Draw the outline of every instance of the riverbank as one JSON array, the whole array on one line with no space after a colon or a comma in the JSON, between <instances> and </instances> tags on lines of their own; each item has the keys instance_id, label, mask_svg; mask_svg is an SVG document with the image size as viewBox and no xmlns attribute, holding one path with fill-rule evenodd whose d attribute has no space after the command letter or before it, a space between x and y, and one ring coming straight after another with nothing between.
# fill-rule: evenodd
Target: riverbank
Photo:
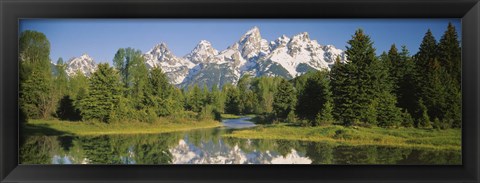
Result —
<instances>
[{"instance_id":1,"label":"riverbank","mask_svg":"<svg viewBox=\"0 0 480 183\"><path fill-rule=\"evenodd\" d=\"M235 131L230 134L225 134L226 137L242 138L247 139L264 139L287 140L293 140L323 142L327 142L339 145L347 145L351 146L366 145L376 145L415 148L425 148L443 150L461 150L461 129L436 130L432 129L401 128L399 129L387 129L376 127L371 128L357 127L347 127L335 125L315 127L308 127L290 126L283 124L277 125L261 125L255 128Z\"/></svg>"},{"instance_id":2,"label":"riverbank","mask_svg":"<svg viewBox=\"0 0 480 183\"><path fill-rule=\"evenodd\" d=\"M184 119L161 118L152 123L133 122L115 123L110 124L97 122L77 122L54 120L29 120L25 128L24 134L33 135L48 135L46 136L55 135L59 136L66 135L99 135L122 134L146 134L167 133L172 132L194 130L192 129L212 128L222 126L222 123L212 120L193 121Z\"/></svg>"}]
</instances>

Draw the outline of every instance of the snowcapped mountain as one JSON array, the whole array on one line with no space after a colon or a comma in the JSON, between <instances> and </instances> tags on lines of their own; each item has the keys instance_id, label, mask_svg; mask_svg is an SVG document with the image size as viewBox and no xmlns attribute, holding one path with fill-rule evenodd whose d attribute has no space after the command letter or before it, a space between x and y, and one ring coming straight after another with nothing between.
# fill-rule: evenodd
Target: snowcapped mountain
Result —
<instances>
[{"instance_id":1,"label":"snowcapped mountain","mask_svg":"<svg viewBox=\"0 0 480 183\"><path fill-rule=\"evenodd\" d=\"M185 56L184 55L184 59L189 60L193 63L196 64L203 63L207 63L219 61L219 60L214 57L218 54L218 50L214 49L211 44L211 43L205 40L201 40L198 44L190 53Z\"/></svg>"},{"instance_id":2,"label":"snowcapped mountain","mask_svg":"<svg viewBox=\"0 0 480 183\"><path fill-rule=\"evenodd\" d=\"M169 50L166 43L161 43L156 45L150 50L143 55L147 68L160 67L170 79L171 83L181 87L188 87L194 84L211 86L216 85L221 86L227 83L236 83L242 75L248 74L254 76L278 76L290 79L303 74L311 70L329 69L337 57L340 57L342 62L346 60L346 56L343 50L335 48L333 45L321 45L315 40L311 40L309 35L306 31L290 37L283 35L275 40L270 42L262 38L258 27L254 27L241 36L239 40L231 45L223 51L218 51L208 40L201 40L193 50L183 57L179 57ZM96 69L96 65L91 57L85 54L80 57L73 58L68 62L66 70L68 75L71 75L78 71L80 71L88 76Z\"/></svg>"},{"instance_id":3,"label":"snowcapped mountain","mask_svg":"<svg viewBox=\"0 0 480 183\"><path fill-rule=\"evenodd\" d=\"M170 79L171 83L176 84L180 84L185 78L189 72L195 65L192 61L182 58L177 57L170 51L165 43L160 43L143 55L146 61L146 64L149 69L151 68L158 67L162 69Z\"/></svg>"},{"instance_id":4,"label":"snowcapped mountain","mask_svg":"<svg viewBox=\"0 0 480 183\"><path fill-rule=\"evenodd\" d=\"M276 152L272 152L268 151L264 152L257 151L249 152L245 152L237 145L230 147L222 143L202 142L198 147L189 143L182 139L177 146L170 149L169 150L172 155L172 163L175 164L311 164L312 160L292 148L290 153L284 156Z\"/></svg>"},{"instance_id":5,"label":"snowcapped mountain","mask_svg":"<svg viewBox=\"0 0 480 183\"><path fill-rule=\"evenodd\" d=\"M66 64L66 70L65 70L68 76L71 76L75 74L79 71L82 73L86 76L88 76L96 70L97 66L92 58L89 55L85 54L84 54L79 57L71 58Z\"/></svg>"},{"instance_id":6,"label":"snowcapped mountain","mask_svg":"<svg viewBox=\"0 0 480 183\"><path fill-rule=\"evenodd\" d=\"M182 87L190 86L194 84L202 85L205 84L209 87L215 84L220 86L226 83L236 83L242 75L247 74L254 76L260 76L264 75L273 76L280 76L290 79L303 74L311 70L329 69L337 57L340 57L342 61L347 60L343 50L338 49L331 45L321 45L315 40L311 40L307 32L301 33L290 38L284 35L273 41L269 42L261 37L260 31L258 27L254 27L249 30L236 42L223 51L219 52L214 49L208 41L202 41L197 45L193 51L184 57L196 65L188 74L180 85Z\"/></svg>"}]
</instances>

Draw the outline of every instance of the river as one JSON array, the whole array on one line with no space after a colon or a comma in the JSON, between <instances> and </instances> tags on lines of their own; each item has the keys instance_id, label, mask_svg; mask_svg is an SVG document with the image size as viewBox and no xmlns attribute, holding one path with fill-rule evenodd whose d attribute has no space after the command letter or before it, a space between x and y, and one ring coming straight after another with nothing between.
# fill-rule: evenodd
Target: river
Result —
<instances>
[{"instance_id":1,"label":"river","mask_svg":"<svg viewBox=\"0 0 480 183\"><path fill-rule=\"evenodd\" d=\"M440 151L420 149L401 148L378 146L335 146L328 143L287 140L264 140L229 138L221 136L236 130L255 127L254 123L250 122L248 116L237 119L224 119L222 127L194 130L182 132L155 134L85 136L33 136L26 139L26 143L21 149L21 164L28 164L394 164L413 164L417 165L428 164L461 164L461 153L454 151Z\"/></svg>"}]
</instances>

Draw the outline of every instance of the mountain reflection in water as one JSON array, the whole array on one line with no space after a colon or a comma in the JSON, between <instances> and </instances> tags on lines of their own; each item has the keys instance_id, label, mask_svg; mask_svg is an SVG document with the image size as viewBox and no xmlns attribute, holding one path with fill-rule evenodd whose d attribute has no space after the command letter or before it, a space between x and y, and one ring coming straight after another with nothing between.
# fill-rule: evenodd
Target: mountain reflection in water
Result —
<instances>
[{"instance_id":1,"label":"mountain reflection in water","mask_svg":"<svg viewBox=\"0 0 480 183\"><path fill-rule=\"evenodd\" d=\"M208 129L195 130L184 132L156 134L118 135L88 136L35 136L27 137L20 150L20 159L22 164L461 164L461 153L456 151L445 151L377 146L336 146L328 143L287 140L261 140L230 138L223 137L222 135L243 128L254 127L253 123L246 121L248 118L225 120L225 127Z\"/></svg>"}]
</instances>

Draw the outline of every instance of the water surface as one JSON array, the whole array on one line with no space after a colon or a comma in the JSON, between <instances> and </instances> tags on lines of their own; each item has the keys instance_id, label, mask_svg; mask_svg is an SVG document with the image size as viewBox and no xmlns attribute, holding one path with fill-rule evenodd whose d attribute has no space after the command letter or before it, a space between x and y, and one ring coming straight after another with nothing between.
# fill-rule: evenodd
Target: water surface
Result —
<instances>
[{"instance_id":1,"label":"water surface","mask_svg":"<svg viewBox=\"0 0 480 183\"><path fill-rule=\"evenodd\" d=\"M461 154L457 151L442 151L422 149L388 147L380 146L335 146L328 143L287 140L263 140L228 138L221 136L233 131L256 126L246 118L223 120L224 127L172 133L127 135L77 136L32 136L25 139L20 151L22 164L413 164L417 165L426 164L461 164Z\"/></svg>"}]
</instances>

